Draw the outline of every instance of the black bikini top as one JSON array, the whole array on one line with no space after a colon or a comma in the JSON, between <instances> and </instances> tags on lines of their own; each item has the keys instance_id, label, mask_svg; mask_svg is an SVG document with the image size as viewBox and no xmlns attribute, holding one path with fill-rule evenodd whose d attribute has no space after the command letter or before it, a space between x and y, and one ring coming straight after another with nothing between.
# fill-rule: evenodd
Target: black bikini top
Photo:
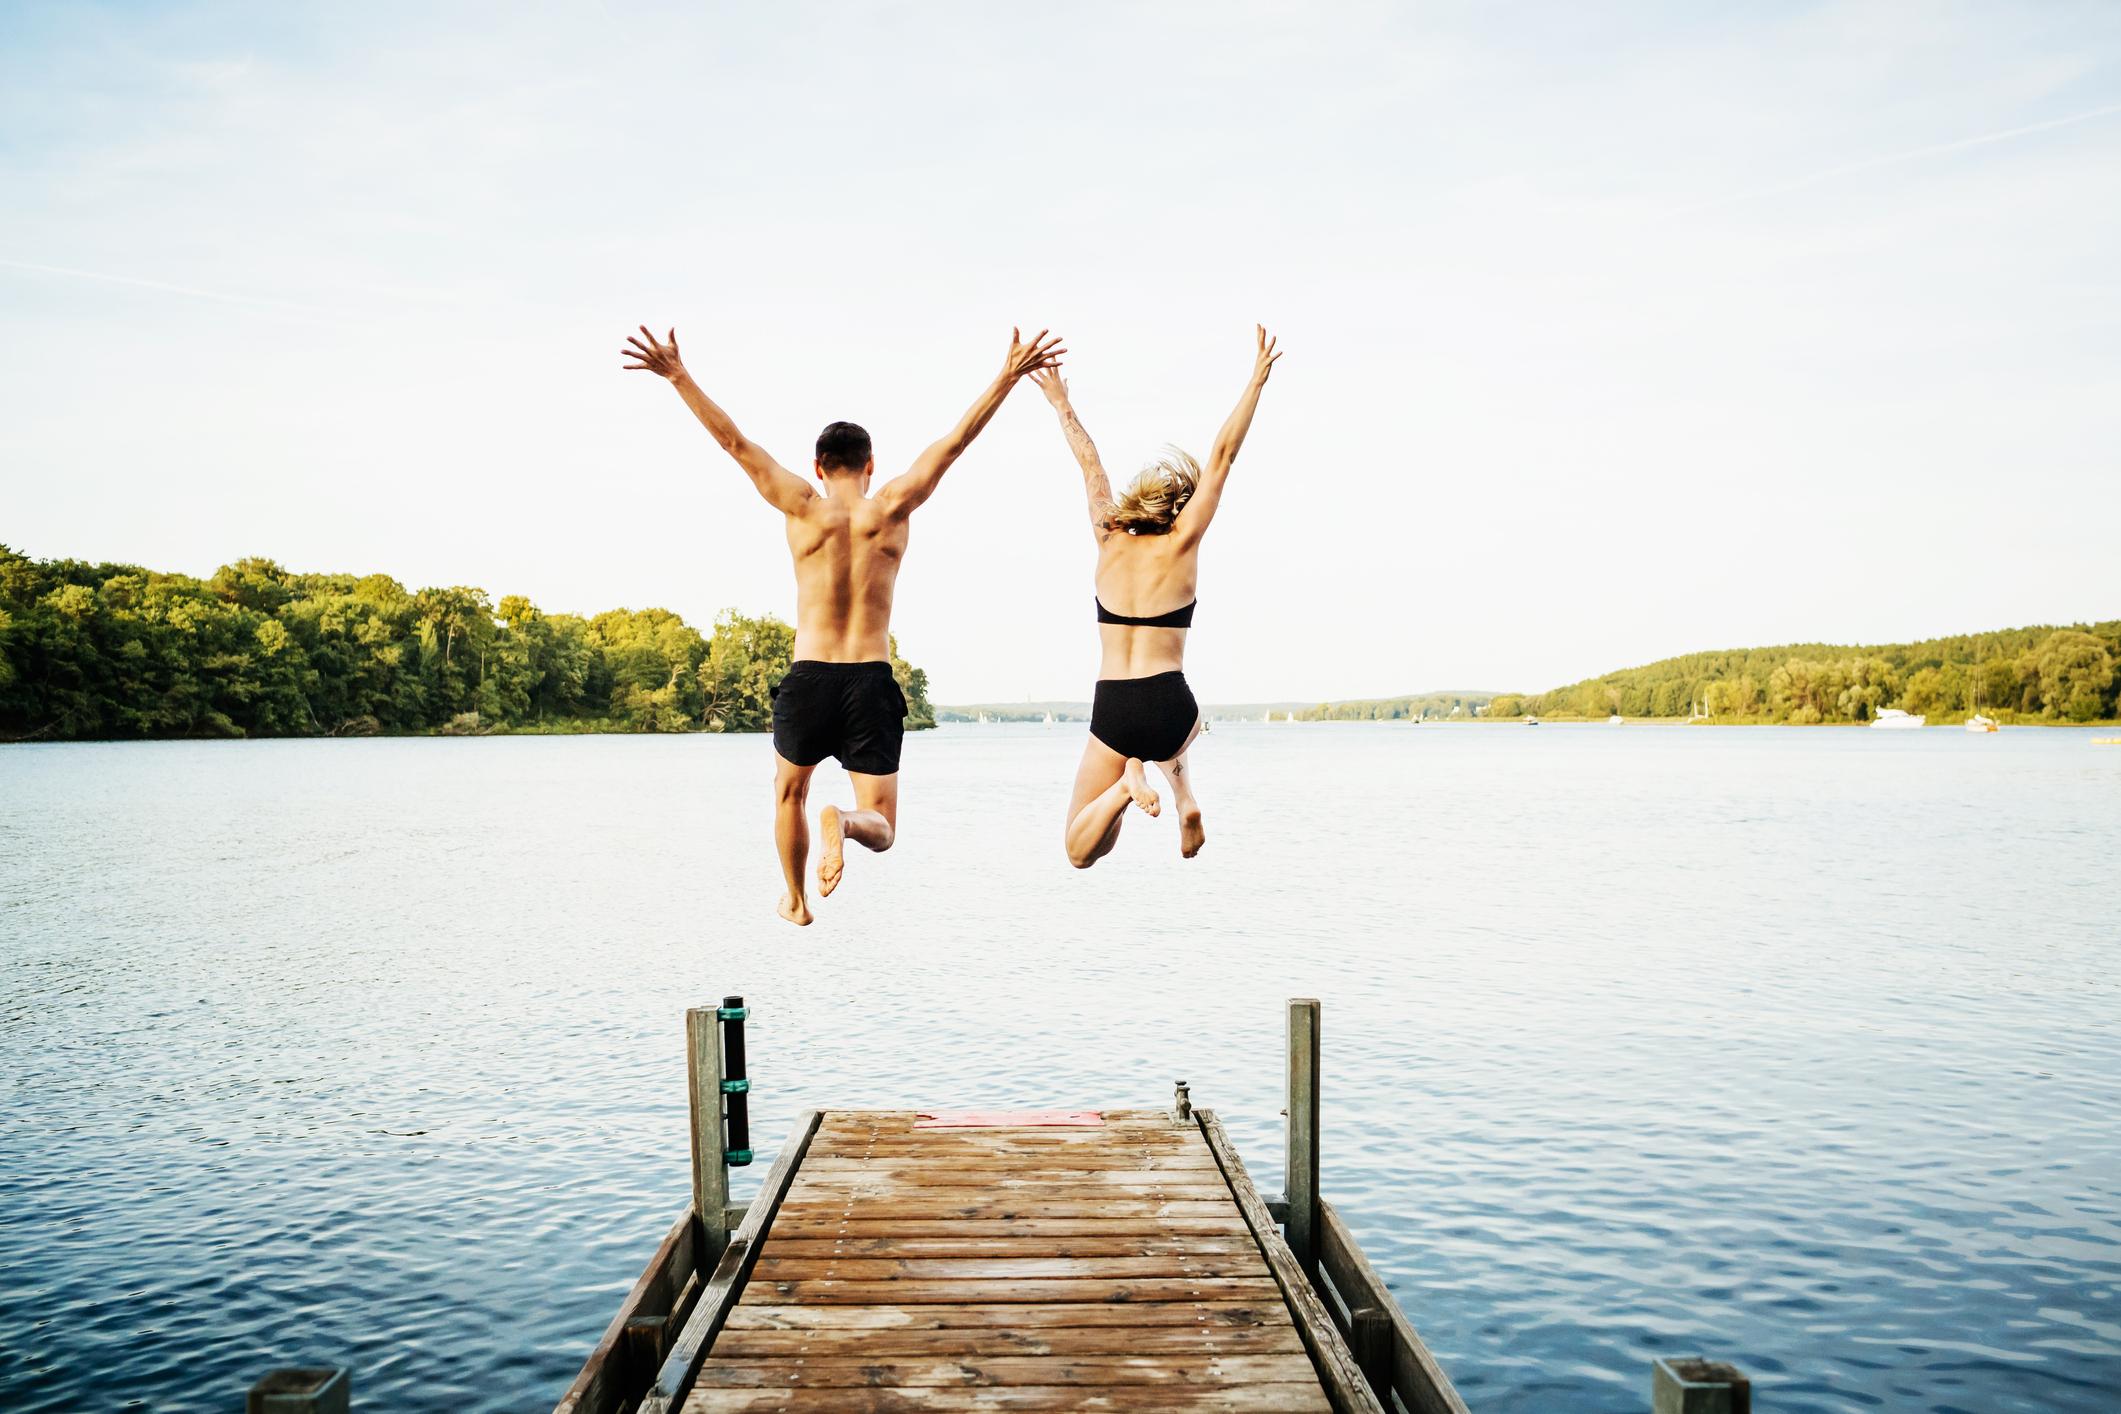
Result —
<instances>
[{"instance_id":1,"label":"black bikini top","mask_svg":"<svg viewBox=\"0 0 2121 1414\"><path fill-rule=\"evenodd\" d=\"M1172 628L1190 628L1198 599L1181 607L1159 615L1142 617L1121 615L1109 610L1098 598L1097 603L1097 622L1102 623L1147 627Z\"/></svg>"}]
</instances>

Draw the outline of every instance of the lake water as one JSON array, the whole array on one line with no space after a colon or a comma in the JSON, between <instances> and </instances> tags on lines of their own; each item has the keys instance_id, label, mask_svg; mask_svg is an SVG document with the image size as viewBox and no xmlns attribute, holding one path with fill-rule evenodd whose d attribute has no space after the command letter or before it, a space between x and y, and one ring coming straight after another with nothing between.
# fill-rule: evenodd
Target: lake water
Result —
<instances>
[{"instance_id":1,"label":"lake water","mask_svg":"<svg viewBox=\"0 0 2121 1414\"><path fill-rule=\"evenodd\" d=\"M1210 843L1182 864L1173 820L1131 819L1116 855L1085 874L1064 867L1059 827L1081 728L951 727L908 740L901 845L882 859L852 852L847 883L806 932L776 920L763 737L555 738L25 746L0 753L0 1408L226 1410L275 1363L349 1363L365 1410L541 1410L557 1398L689 1193L681 1011L733 991L749 997L758 1165L736 1175L746 1197L793 1114L810 1104L1161 1106L1178 1076L1226 1119L1264 1190L1279 1188L1282 1001L1324 999L1324 1184L1476 1411L1642 1411L1652 1355L1710 1353L1754 1375L1762 1410L2113 1411L2121 1402L2121 752L2076 732L1345 725L1217 727L1195 751Z\"/></svg>"}]
</instances>

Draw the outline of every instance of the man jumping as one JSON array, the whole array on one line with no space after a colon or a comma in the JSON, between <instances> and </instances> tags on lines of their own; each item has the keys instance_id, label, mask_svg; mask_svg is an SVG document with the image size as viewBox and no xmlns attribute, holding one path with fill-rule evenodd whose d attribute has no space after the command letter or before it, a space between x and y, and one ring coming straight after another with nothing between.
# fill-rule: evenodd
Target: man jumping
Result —
<instances>
[{"instance_id":1,"label":"man jumping","mask_svg":"<svg viewBox=\"0 0 2121 1414\"><path fill-rule=\"evenodd\" d=\"M882 852L894 843L899 767L906 705L889 663L890 617L896 580L908 542L910 518L1024 375L1053 366L1064 349L1043 330L1027 343L1015 331L1002 369L948 435L927 448L908 470L869 496L874 466L870 435L852 422L831 422L817 439L814 466L820 492L749 440L693 380L681 361L674 330L661 342L643 325L639 337L629 336L625 368L663 375L766 500L784 514L798 591L794 662L773 693L777 847L787 884L779 915L801 926L812 922L803 879L809 846L806 806L810 777L826 756L834 756L849 773L855 796L853 809L824 806L819 823L822 847L817 876L820 896L831 895L841 879L845 839Z\"/></svg>"}]
</instances>

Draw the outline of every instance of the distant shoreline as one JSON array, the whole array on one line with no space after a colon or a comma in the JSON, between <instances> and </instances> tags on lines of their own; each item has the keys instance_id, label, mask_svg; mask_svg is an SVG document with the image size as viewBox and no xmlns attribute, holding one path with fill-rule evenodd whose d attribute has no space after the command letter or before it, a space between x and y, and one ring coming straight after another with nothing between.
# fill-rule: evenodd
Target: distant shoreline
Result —
<instances>
[{"instance_id":1,"label":"distant shoreline","mask_svg":"<svg viewBox=\"0 0 2121 1414\"><path fill-rule=\"evenodd\" d=\"M617 725L570 725L506 726L480 730L433 729L414 731L276 736L145 736L61 737L42 735L0 739L0 748L32 746L149 743L211 743L300 742L616 736L643 737L745 736L771 737L765 728L729 729L647 730ZM1520 728L1529 725L1521 718L1397 719L1324 719L1263 722L1246 717L1210 718L1224 727L1275 727L1348 726L1385 728L1442 727ZM1763 720L1687 720L1668 718L1634 718L1617 725L1638 728L1830 728L1869 731L1869 723L1847 722L1794 723ZM2000 729L2121 730L2121 718L2079 722L2032 719L2021 721L1998 720ZM1036 727L1044 723L1028 719L986 722L945 719L932 726L908 731L993 726ZM1539 718L1537 725L1591 728L1616 725L1603 718ZM1962 721L1945 721L1905 730L1929 732L1963 731ZM1087 728L1087 717L1077 720L1056 718L1052 726Z\"/></svg>"}]
</instances>

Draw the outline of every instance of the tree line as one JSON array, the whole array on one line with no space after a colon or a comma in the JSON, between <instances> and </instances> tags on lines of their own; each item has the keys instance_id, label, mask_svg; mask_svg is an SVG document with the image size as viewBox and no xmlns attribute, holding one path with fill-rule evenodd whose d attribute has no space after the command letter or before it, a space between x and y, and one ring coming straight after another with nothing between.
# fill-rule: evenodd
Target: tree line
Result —
<instances>
[{"instance_id":1,"label":"tree line","mask_svg":"<svg viewBox=\"0 0 2121 1414\"><path fill-rule=\"evenodd\" d=\"M2117 715L2117 663L2121 663L2121 620L2061 627L2044 625L1899 644L1853 647L1814 644L1696 653L1597 677L1537 695L1502 694L1488 704L1487 717L1693 717L1777 723L1867 722L1887 707L1950 721L1980 712L2003 721L2077 723L2111 719Z\"/></svg>"},{"instance_id":2,"label":"tree line","mask_svg":"<svg viewBox=\"0 0 2121 1414\"><path fill-rule=\"evenodd\" d=\"M794 631L779 619L725 611L705 636L671 611L614 609L588 617L545 613L519 594L492 601L484 589L460 586L409 591L390 575L297 574L268 559L240 559L205 580L118 564L32 559L0 545L0 739L295 736L482 731L760 731L770 727L771 689L791 664ZM925 673L900 658L893 640L891 664L908 701L908 727L934 726Z\"/></svg>"},{"instance_id":3,"label":"tree line","mask_svg":"<svg viewBox=\"0 0 2121 1414\"><path fill-rule=\"evenodd\" d=\"M1444 718L1468 719L1492 699L1493 694L1476 692L1439 692L1387 698L1322 703L1296 714L1301 721L1378 721Z\"/></svg>"}]
</instances>

